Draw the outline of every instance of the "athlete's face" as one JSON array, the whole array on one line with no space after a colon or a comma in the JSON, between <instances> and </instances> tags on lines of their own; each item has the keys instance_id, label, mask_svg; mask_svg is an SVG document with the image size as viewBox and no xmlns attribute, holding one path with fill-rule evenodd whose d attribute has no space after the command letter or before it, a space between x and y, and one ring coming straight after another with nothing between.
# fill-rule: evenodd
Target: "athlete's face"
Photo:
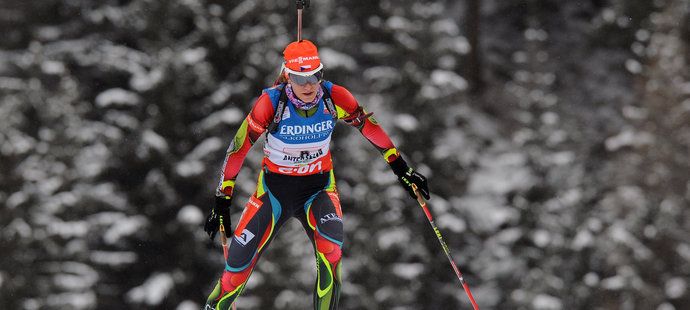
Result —
<instances>
[{"instance_id":1,"label":"athlete's face","mask_svg":"<svg viewBox=\"0 0 690 310\"><path fill-rule=\"evenodd\" d=\"M310 102L314 100L317 95L317 91L320 86L320 83L307 83L303 85L300 85L291 81L288 76L288 81L291 85L294 92L297 97L304 102Z\"/></svg>"}]
</instances>

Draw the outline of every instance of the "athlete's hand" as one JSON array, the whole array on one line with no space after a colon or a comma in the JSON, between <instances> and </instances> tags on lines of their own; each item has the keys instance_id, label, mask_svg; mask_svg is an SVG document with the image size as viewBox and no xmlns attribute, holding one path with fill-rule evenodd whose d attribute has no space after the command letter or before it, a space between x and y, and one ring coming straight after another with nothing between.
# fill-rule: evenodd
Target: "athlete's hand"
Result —
<instances>
[{"instance_id":1,"label":"athlete's hand","mask_svg":"<svg viewBox=\"0 0 690 310\"><path fill-rule=\"evenodd\" d=\"M215 204L207 218L204 227L204 229L211 239L213 239L218 231L221 223L227 227L231 227L230 209L232 198L232 196L215 196Z\"/></svg>"},{"instance_id":2,"label":"athlete's hand","mask_svg":"<svg viewBox=\"0 0 690 310\"><path fill-rule=\"evenodd\" d=\"M393 171L401 184L413 199L417 199L413 185L414 184L421 195L426 199L430 199L427 179L421 174L417 172L412 168L408 166L406 162L402 158L402 156L398 156L395 160L389 163Z\"/></svg>"}]
</instances>

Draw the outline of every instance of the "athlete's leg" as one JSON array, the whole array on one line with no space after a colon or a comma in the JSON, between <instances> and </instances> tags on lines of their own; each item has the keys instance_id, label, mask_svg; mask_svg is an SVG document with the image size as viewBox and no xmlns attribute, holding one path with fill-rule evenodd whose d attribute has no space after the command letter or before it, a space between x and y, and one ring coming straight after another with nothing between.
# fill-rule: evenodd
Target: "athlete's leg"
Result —
<instances>
[{"instance_id":1,"label":"athlete's leg","mask_svg":"<svg viewBox=\"0 0 690 310\"><path fill-rule=\"evenodd\" d=\"M338 196L332 174L327 189L318 192L305 206L305 218L302 222L314 246L316 256L317 276L314 294L314 305L316 310L334 310L338 308L341 283L341 262L343 238L343 230L342 213Z\"/></svg>"},{"instance_id":2,"label":"athlete's leg","mask_svg":"<svg viewBox=\"0 0 690 310\"><path fill-rule=\"evenodd\" d=\"M226 310L230 308L245 286L253 269L262 253L284 220L281 220L281 208L275 197L271 198L272 194L266 189L262 171L260 175L256 193L250 199L246 205L229 244L228 257L223 274L207 300L206 309L213 309Z\"/></svg>"}]
</instances>

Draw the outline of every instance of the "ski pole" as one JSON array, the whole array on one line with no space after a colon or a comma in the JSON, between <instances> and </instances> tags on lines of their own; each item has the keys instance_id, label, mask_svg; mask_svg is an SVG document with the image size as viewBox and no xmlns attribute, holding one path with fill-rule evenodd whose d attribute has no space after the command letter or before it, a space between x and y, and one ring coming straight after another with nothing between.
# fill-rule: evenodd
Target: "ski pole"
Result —
<instances>
[{"instance_id":1,"label":"ski pole","mask_svg":"<svg viewBox=\"0 0 690 310\"><path fill-rule=\"evenodd\" d=\"M298 25L297 42L301 41L302 25L302 12L304 8L309 8L310 1L308 0L296 0L297 9L298 17L297 21Z\"/></svg>"},{"instance_id":2,"label":"ski pole","mask_svg":"<svg viewBox=\"0 0 690 310\"><path fill-rule=\"evenodd\" d=\"M221 245L222 243L224 257L227 262L228 259L228 244L227 237L224 225L222 222L222 218L219 227ZM233 302L232 306L232 310L236 310L236 306L234 302Z\"/></svg>"},{"instance_id":3,"label":"ski pole","mask_svg":"<svg viewBox=\"0 0 690 310\"><path fill-rule=\"evenodd\" d=\"M474 309L475 310L480 310L470 290L469 285L465 281L462 274L452 258L449 248L444 241L440 232L434 221L432 216L429 210L427 203L418 191L416 184L412 184L413 191L416 193L417 201L423 210L437 237L451 265L462 285Z\"/></svg>"}]
</instances>

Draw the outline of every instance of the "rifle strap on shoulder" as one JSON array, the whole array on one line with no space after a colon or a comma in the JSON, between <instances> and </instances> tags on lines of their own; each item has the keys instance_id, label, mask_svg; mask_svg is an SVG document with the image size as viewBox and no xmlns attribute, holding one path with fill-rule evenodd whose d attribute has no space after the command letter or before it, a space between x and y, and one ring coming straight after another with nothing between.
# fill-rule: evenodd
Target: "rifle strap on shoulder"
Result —
<instances>
[{"instance_id":1,"label":"rifle strap on shoulder","mask_svg":"<svg viewBox=\"0 0 690 310\"><path fill-rule=\"evenodd\" d=\"M284 112L286 105L287 100L286 87L286 83L283 83L281 89L279 100L275 111L274 116L272 121L267 128L267 132L273 133L277 130L279 122L282 120L282 116Z\"/></svg>"},{"instance_id":2,"label":"rifle strap on shoulder","mask_svg":"<svg viewBox=\"0 0 690 310\"><path fill-rule=\"evenodd\" d=\"M325 103L326 108L334 119L337 120L338 118L337 110L331 98L330 93L326 86L322 84L321 84L323 91L323 99Z\"/></svg>"}]
</instances>

